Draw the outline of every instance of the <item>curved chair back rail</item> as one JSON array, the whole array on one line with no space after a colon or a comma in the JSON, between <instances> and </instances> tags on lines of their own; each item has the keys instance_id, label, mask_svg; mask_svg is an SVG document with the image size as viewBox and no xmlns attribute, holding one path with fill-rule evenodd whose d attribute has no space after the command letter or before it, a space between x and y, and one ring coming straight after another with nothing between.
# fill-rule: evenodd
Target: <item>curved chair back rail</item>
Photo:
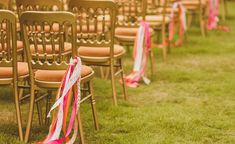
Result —
<instances>
[{"instance_id":1,"label":"curved chair back rail","mask_svg":"<svg viewBox=\"0 0 235 144\"><path fill-rule=\"evenodd\" d=\"M22 12L27 11L50 11L63 10L64 8L63 2L60 0L16 0L16 4L19 16Z\"/></svg>"}]
</instances>

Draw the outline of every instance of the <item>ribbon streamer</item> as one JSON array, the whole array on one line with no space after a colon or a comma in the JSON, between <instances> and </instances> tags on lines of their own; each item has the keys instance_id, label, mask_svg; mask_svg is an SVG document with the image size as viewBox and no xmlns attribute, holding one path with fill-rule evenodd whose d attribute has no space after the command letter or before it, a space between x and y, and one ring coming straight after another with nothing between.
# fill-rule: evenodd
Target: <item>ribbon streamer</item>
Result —
<instances>
[{"instance_id":1,"label":"ribbon streamer","mask_svg":"<svg viewBox=\"0 0 235 144\"><path fill-rule=\"evenodd\" d=\"M66 141L66 144L73 144L76 139L78 131L78 122L76 118L76 115L79 109L80 103L80 84L81 66L82 66L80 58L76 57L75 59L71 59L65 75L61 82L61 84L58 91L55 104L52 107L48 114L48 117L50 117L50 113L54 110L52 122L50 126L49 133L45 140L41 142L38 142L38 144L61 144ZM71 98L74 98L71 116L69 122L68 128L66 131L66 123L68 114L68 110L70 103ZM74 126L74 133L71 139L69 141L69 136L73 128ZM71 96L72 91L76 86L76 91L74 97ZM64 136L63 138L60 138L62 128L63 128ZM56 108L59 108L58 112L55 112Z\"/></svg>"},{"instance_id":2,"label":"ribbon streamer","mask_svg":"<svg viewBox=\"0 0 235 144\"><path fill-rule=\"evenodd\" d=\"M209 13L207 27L208 30L217 29L217 28L218 24L217 26L219 20L218 16L218 12L219 0L208 0Z\"/></svg>"},{"instance_id":3,"label":"ribbon streamer","mask_svg":"<svg viewBox=\"0 0 235 144\"><path fill-rule=\"evenodd\" d=\"M134 65L133 70L131 74L125 77L125 82L127 86L136 88L139 84L138 84L141 79L142 78L147 85L148 83L149 85L150 81L145 75L148 60L150 45L150 35L149 24L146 22L142 21L138 30L137 36L135 40L134 52L133 53L134 61Z\"/></svg>"},{"instance_id":4,"label":"ribbon streamer","mask_svg":"<svg viewBox=\"0 0 235 144\"><path fill-rule=\"evenodd\" d=\"M175 33L175 9L176 11L178 7L180 11L179 16L180 16L179 23L179 37L182 41L184 33L187 29L187 25L186 22L187 24L186 17L186 10L183 5L181 1L176 1L172 6L171 13L170 15L171 21L169 25L169 40L173 40Z\"/></svg>"}]
</instances>

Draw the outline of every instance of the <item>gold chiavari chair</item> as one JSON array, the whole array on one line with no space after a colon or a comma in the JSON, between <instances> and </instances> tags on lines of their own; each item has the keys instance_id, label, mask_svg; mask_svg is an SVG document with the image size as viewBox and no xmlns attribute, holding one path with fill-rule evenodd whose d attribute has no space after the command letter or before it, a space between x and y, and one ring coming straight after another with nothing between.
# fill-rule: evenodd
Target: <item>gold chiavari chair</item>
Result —
<instances>
[{"instance_id":1,"label":"gold chiavari chair","mask_svg":"<svg viewBox=\"0 0 235 144\"><path fill-rule=\"evenodd\" d=\"M69 10L76 14L78 22L77 25L77 38L78 36L77 42L78 54L81 58L84 63L88 65L96 66L109 67L111 76L112 90L113 101L114 105L117 105L117 101L116 86L115 77L121 74L122 84L124 94L124 98L127 99L126 89L124 81L124 73L123 69L122 58L125 53L125 49L119 45L115 45L114 42L115 23L117 11L116 4L111 0L70 0L69 6ZM118 71L116 73L115 70L117 67Z\"/></svg>"},{"instance_id":2,"label":"gold chiavari chair","mask_svg":"<svg viewBox=\"0 0 235 144\"><path fill-rule=\"evenodd\" d=\"M188 27L190 27L192 21L192 17L194 13L195 14L199 16L200 26L201 31L201 35L204 37L206 37L206 21L207 5L207 0L182 0L183 5L184 5L187 10L188 16Z\"/></svg>"},{"instance_id":3,"label":"gold chiavari chair","mask_svg":"<svg viewBox=\"0 0 235 144\"><path fill-rule=\"evenodd\" d=\"M29 65L30 85L30 103L29 114L25 137L24 141L27 142L28 141L33 119L33 115L35 95L36 89L39 93L41 89L45 89L49 91L50 94L57 90L64 75L67 67L69 63L69 58L75 56L76 52L76 20L75 16L71 13L67 12L44 12L28 11L21 14L20 20L26 52L28 65ZM81 103L87 100L90 100L96 130L98 128L98 123L96 114L95 101L92 91L91 81L95 72L89 67L83 65L81 71L81 84L87 86L81 89L84 91L81 101ZM81 143L84 143L84 141L80 112L78 112L77 119L78 117ZM58 29L54 29L53 27L54 23L58 25ZM69 32L70 40L66 39L67 32Z\"/></svg>"},{"instance_id":4,"label":"gold chiavari chair","mask_svg":"<svg viewBox=\"0 0 235 144\"><path fill-rule=\"evenodd\" d=\"M17 11L19 16L20 16L22 12L29 11L54 11L63 10L63 2L60 0L16 0ZM47 100L47 104L46 102L47 107L46 112L50 106L50 95L48 95ZM59 29L59 25L58 24L54 24L53 27L54 30L58 30ZM41 126L43 122L42 121L41 114L39 114L39 123ZM45 31L49 32L50 31L49 26L45 26ZM45 119L45 124L49 123L48 122L48 119ZM42 106L37 106L37 108L39 111L40 113L40 107ZM40 29L40 27L37 28Z\"/></svg>"},{"instance_id":5,"label":"gold chiavari chair","mask_svg":"<svg viewBox=\"0 0 235 144\"><path fill-rule=\"evenodd\" d=\"M23 141L22 121L21 116L20 108L19 87L19 82L24 80L27 79L28 75L28 67L27 63L21 62L17 62L18 53L22 51L22 47L17 47L16 28L16 18L14 13L10 11L6 10L0 10L0 85L3 86L13 86L13 92L15 100L16 113L17 119L19 136L21 141Z\"/></svg>"},{"instance_id":6,"label":"gold chiavari chair","mask_svg":"<svg viewBox=\"0 0 235 144\"><path fill-rule=\"evenodd\" d=\"M167 59L167 52L168 52L170 47L170 43L168 35L169 29L169 24L171 20L169 15L171 11L170 7L168 5L168 0L160 1L162 0L147 0L147 2L146 21L150 23L150 25L153 29L155 31L155 35L158 36L158 42L161 41L162 47L159 47L162 49L163 61L166 61ZM160 36L162 37L159 37Z\"/></svg>"},{"instance_id":7,"label":"gold chiavari chair","mask_svg":"<svg viewBox=\"0 0 235 144\"><path fill-rule=\"evenodd\" d=\"M127 46L129 51L129 47L131 46L134 46L134 43L138 30L141 21L146 21L146 17L147 1L145 0L116 0L116 2L118 9L117 19L115 33L115 37L117 41L120 45ZM154 61L153 56L153 52L150 48L150 59L151 73L152 75L154 70L153 65ZM151 36L153 32L153 31L151 28L150 30Z\"/></svg>"}]
</instances>

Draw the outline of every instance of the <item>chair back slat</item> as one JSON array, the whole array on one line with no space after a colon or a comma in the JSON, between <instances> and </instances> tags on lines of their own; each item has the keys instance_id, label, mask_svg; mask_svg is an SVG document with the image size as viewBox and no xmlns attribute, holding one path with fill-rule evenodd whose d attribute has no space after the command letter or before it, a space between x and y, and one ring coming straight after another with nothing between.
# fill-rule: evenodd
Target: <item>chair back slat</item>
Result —
<instances>
[{"instance_id":1,"label":"chair back slat","mask_svg":"<svg viewBox=\"0 0 235 144\"><path fill-rule=\"evenodd\" d=\"M125 27L138 27L140 23L140 21L145 20L146 15L147 1L145 0L116 0L116 4L118 5L118 14L117 19L118 17L117 24L118 26Z\"/></svg>"},{"instance_id":2,"label":"chair back slat","mask_svg":"<svg viewBox=\"0 0 235 144\"><path fill-rule=\"evenodd\" d=\"M70 0L69 5L69 10L75 14L76 14L77 20L77 45L80 46L105 47L113 47L114 43L114 34L116 18L117 8L115 2L111 0ZM111 54L112 52L114 50L111 50Z\"/></svg>"},{"instance_id":3,"label":"chair back slat","mask_svg":"<svg viewBox=\"0 0 235 144\"><path fill-rule=\"evenodd\" d=\"M19 16L22 12L27 11L51 11L62 10L64 9L63 2L60 0L16 0L16 4L18 11Z\"/></svg>"},{"instance_id":4,"label":"chair back slat","mask_svg":"<svg viewBox=\"0 0 235 144\"><path fill-rule=\"evenodd\" d=\"M69 62L69 57L73 57L75 53L76 35L76 21L75 17L72 13L66 12L47 12L39 11L41 12L31 11L23 12L20 18L21 27L23 34L23 38L26 50L27 58L28 56L28 61L32 63L32 68L35 69L53 70L58 69L66 69ZM71 40L69 41L65 38L67 34L65 33L70 31ZM58 27L55 29L54 27ZM66 30L68 29L71 31Z\"/></svg>"},{"instance_id":5,"label":"chair back slat","mask_svg":"<svg viewBox=\"0 0 235 144\"><path fill-rule=\"evenodd\" d=\"M0 66L3 67L10 67L14 66L13 61L16 61L17 54L16 41L16 18L14 13L8 10L0 10Z\"/></svg>"}]
</instances>

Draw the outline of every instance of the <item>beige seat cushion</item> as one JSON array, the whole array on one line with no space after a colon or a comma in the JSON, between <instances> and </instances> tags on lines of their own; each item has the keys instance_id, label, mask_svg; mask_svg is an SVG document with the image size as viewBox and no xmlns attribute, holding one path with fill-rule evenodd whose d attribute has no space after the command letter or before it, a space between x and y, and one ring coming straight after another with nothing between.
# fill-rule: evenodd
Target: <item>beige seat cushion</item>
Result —
<instances>
[{"instance_id":1,"label":"beige seat cushion","mask_svg":"<svg viewBox=\"0 0 235 144\"><path fill-rule=\"evenodd\" d=\"M78 55L80 56L84 56L99 57L106 57L110 56L110 48L106 47L97 48L89 47L79 47L78 50ZM118 55L125 52L124 48L122 46L118 45L114 45L114 55Z\"/></svg>"},{"instance_id":2,"label":"beige seat cushion","mask_svg":"<svg viewBox=\"0 0 235 144\"><path fill-rule=\"evenodd\" d=\"M13 71L12 67L0 67L0 78L12 78L13 76ZM29 71L28 68L28 64L23 62L18 62L18 76L24 76L28 75Z\"/></svg>"},{"instance_id":3,"label":"beige seat cushion","mask_svg":"<svg viewBox=\"0 0 235 144\"><path fill-rule=\"evenodd\" d=\"M146 17L146 21L150 23L150 25L155 26L161 25L163 22L164 17L161 15L147 15ZM166 16L165 17L165 22L167 25L170 21L170 17Z\"/></svg>"},{"instance_id":4,"label":"beige seat cushion","mask_svg":"<svg viewBox=\"0 0 235 144\"><path fill-rule=\"evenodd\" d=\"M131 36L134 36L135 37L138 31L138 28L136 27L117 27L115 30L115 35Z\"/></svg>"},{"instance_id":5,"label":"beige seat cushion","mask_svg":"<svg viewBox=\"0 0 235 144\"><path fill-rule=\"evenodd\" d=\"M23 42L21 41L17 41L17 49L23 49ZM0 42L0 52L2 49L2 44ZM5 45L4 47L6 47L6 42ZM10 44L12 44L11 41Z\"/></svg>"},{"instance_id":6,"label":"beige seat cushion","mask_svg":"<svg viewBox=\"0 0 235 144\"><path fill-rule=\"evenodd\" d=\"M188 5L198 5L200 2L199 0L182 0L182 3ZM207 4L207 0L201 0L201 5L202 3L203 5Z\"/></svg>"},{"instance_id":7,"label":"beige seat cushion","mask_svg":"<svg viewBox=\"0 0 235 144\"><path fill-rule=\"evenodd\" d=\"M64 45L64 52L67 52L72 50L72 44L70 43L65 42ZM47 54L52 54L52 45L46 45L46 50ZM41 54L43 54L43 46L39 44L38 46L37 44L38 49L38 53ZM35 46L34 45L30 45L30 49L32 53L35 53ZM55 46L55 53L59 53L59 46L57 43Z\"/></svg>"},{"instance_id":8,"label":"beige seat cushion","mask_svg":"<svg viewBox=\"0 0 235 144\"><path fill-rule=\"evenodd\" d=\"M54 82L61 82L62 79L66 72L66 70L37 70L35 73L35 79L39 81ZM84 65L82 65L81 73L81 77L84 77L92 73L92 68Z\"/></svg>"},{"instance_id":9,"label":"beige seat cushion","mask_svg":"<svg viewBox=\"0 0 235 144\"><path fill-rule=\"evenodd\" d=\"M135 40L138 30L138 28L136 27L117 27L115 30L115 36L118 40L122 41L133 42ZM151 27L150 29L150 33L151 35L154 31Z\"/></svg>"},{"instance_id":10,"label":"beige seat cushion","mask_svg":"<svg viewBox=\"0 0 235 144\"><path fill-rule=\"evenodd\" d=\"M199 8L199 4L200 4L199 0L182 0L182 2L185 8L189 10L194 10ZM201 0L201 3L204 8L207 4L207 0Z\"/></svg>"}]
</instances>

